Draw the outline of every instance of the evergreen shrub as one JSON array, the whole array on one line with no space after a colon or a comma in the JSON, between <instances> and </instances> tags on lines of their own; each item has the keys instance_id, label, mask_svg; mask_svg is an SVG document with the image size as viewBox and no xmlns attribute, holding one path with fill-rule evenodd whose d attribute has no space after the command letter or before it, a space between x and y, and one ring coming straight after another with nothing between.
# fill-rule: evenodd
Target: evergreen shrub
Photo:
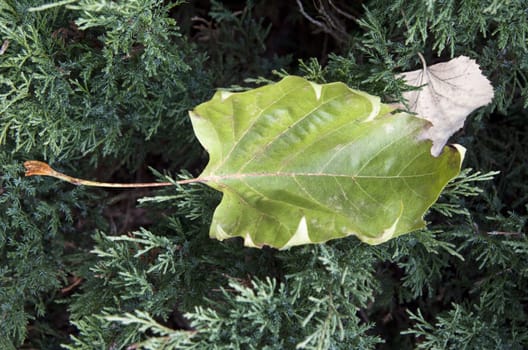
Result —
<instances>
[{"instance_id":1,"label":"evergreen shrub","mask_svg":"<svg viewBox=\"0 0 528 350\"><path fill-rule=\"evenodd\" d=\"M0 246L0 349L333 349L519 349L528 348L528 242L526 235L528 192L526 155L528 151L528 2L524 0L507 1L489 0L372 0L355 2L319 1L254 1L68 0L0 0ZM47 178L24 178L22 163L29 159L44 160L70 175L106 181L136 182L197 176L208 160L195 138L186 112L211 97L217 87L240 91L295 73L317 82L341 81L393 103L408 87L395 74L420 68L419 52L431 64L462 55L475 58L496 89L493 103L469 116L465 128L452 139L468 148L463 172L447 188L427 216L428 228L373 247L352 237L283 251L245 248L240 240L215 241L208 238L209 224L220 194L200 184L177 185L161 190L105 190L76 187Z\"/></svg>"}]
</instances>

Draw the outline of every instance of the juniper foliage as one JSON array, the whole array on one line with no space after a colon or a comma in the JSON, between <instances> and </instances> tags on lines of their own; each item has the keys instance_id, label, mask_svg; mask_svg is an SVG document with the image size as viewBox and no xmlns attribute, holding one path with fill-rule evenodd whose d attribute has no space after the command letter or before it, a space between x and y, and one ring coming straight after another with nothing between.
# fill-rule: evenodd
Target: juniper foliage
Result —
<instances>
[{"instance_id":1,"label":"juniper foliage","mask_svg":"<svg viewBox=\"0 0 528 350\"><path fill-rule=\"evenodd\" d=\"M527 313L528 267L526 174L528 86L527 5L524 1L399 1L371 0L348 5L326 0L317 2L243 1L145 1L69 0L52 3L36 0L0 0L0 146L0 344L0 348L83 349L342 349L405 348L438 349L527 348L528 344L528 317ZM418 51L432 64L462 54L476 58L496 89L494 103L471 116L456 140L468 148L466 168L447 188L426 217L429 228L377 246L367 246L353 237L284 251L247 249L237 239L221 242L208 239L208 224L221 195L201 184L174 187L153 192L125 192L88 190L47 179L23 178L21 162L28 159L43 159L72 174L104 180L136 181L155 177L166 180L195 176L205 165L206 155L194 138L186 112L212 95L215 87L247 88L245 78L254 85L287 74L301 74L317 82L341 81L394 102L407 87L394 74L419 68Z\"/></svg>"}]
</instances>

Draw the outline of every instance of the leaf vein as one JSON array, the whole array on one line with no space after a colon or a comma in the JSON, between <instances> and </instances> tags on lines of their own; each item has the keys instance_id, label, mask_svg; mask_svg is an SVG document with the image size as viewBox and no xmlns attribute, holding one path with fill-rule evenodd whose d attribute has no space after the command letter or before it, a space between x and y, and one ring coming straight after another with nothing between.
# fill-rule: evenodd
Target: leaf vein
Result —
<instances>
[{"instance_id":1,"label":"leaf vein","mask_svg":"<svg viewBox=\"0 0 528 350\"><path fill-rule=\"evenodd\" d=\"M338 95L321 103L317 105L311 110L304 115L280 133L274 138L267 143L268 144L261 146L263 147L260 151L255 153L249 160L240 167L238 171L242 171L245 168L259 156L265 153L268 148L276 141L289 132L293 131L294 127L303 121L307 118L312 115L313 112L321 108L325 105L334 100L343 96L344 95Z\"/></svg>"},{"instance_id":2,"label":"leaf vein","mask_svg":"<svg viewBox=\"0 0 528 350\"><path fill-rule=\"evenodd\" d=\"M249 125L239 139L235 142L225 158L222 159L222 160L216 168L216 169L220 169L229 158L238 145L240 145L243 138L247 136L248 133L258 121L262 116L264 112L271 106L284 99L290 94L295 92L297 89L293 88L283 93L280 98L272 102L268 105L263 108L254 118L253 122ZM281 90L283 90L281 86L277 84Z\"/></svg>"}]
</instances>

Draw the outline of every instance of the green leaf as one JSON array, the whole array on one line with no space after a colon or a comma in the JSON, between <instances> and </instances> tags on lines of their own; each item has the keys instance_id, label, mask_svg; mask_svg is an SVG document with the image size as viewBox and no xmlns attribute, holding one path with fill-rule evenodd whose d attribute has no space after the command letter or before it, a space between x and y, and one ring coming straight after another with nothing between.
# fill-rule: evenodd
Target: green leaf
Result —
<instances>
[{"instance_id":1,"label":"green leaf","mask_svg":"<svg viewBox=\"0 0 528 350\"><path fill-rule=\"evenodd\" d=\"M464 149L460 146L446 146L441 155L436 158L430 155L431 141L419 139L419 134L431 125L426 121L406 113L391 114L390 107L381 103L378 97L354 90L341 83L318 85L296 76L290 76L277 83L240 93L217 92L211 100L198 106L190 114L195 134L210 156L209 163L198 179L223 193L223 199L215 211L210 231L210 236L221 240L237 236L243 237L246 245L260 247L264 245L280 248L309 243L318 243L337 238L353 235L370 244L379 244L399 235L424 227L423 215L436 200L447 182L459 173Z\"/></svg>"}]
</instances>

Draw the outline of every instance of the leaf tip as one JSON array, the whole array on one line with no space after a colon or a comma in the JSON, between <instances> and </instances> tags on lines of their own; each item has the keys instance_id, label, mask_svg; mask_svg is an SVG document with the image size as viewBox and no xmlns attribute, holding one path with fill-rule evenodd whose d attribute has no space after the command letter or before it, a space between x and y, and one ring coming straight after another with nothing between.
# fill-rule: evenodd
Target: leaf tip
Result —
<instances>
[{"instance_id":1,"label":"leaf tip","mask_svg":"<svg viewBox=\"0 0 528 350\"><path fill-rule=\"evenodd\" d=\"M308 243L312 242L311 241L308 235L308 228L306 218L304 215L299 222L296 232L294 234L288 241L280 250L284 250L288 249L293 246L300 245Z\"/></svg>"},{"instance_id":2,"label":"leaf tip","mask_svg":"<svg viewBox=\"0 0 528 350\"><path fill-rule=\"evenodd\" d=\"M451 146L453 147L459 152L461 160L460 161L460 165L461 165L463 160L464 160L466 152L466 148L463 146L459 144L452 144Z\"/></svg>"},{"instance_id":3,"label":"leaf tip","mask_svg":"<svg viewBox=\"0 0 528 350\"><path fill-rule=\"evenodd\" d=\"M229 91L225 91L223 90L219 92L219 96L221 101L224 101L232 95L233 95L233 93Z\"/></svg>"},{"instance_id":4,"label":"leaf tip","mask_svg":"<svg viewBox=\"0 0 528 350\"><path fill-rule=\"evenodd\" d=\"M376 96L366 95L368 94L363 94L363 96L367 98L371 105L371 110L369 114L365 119L363 122L370 122L374 120L380 114L381 108L382 106L380 102L380 98Z\"/></svg>"},{"instance_id":5,"label":"leaf tip","mask_svg":"<svg viewBox=\"0 0 528 350\"><path fill-rule=\"evenodd\" d=\"M248 233L247 233L244 239L244 246L248 247L259 248L261 247L257 245L256 245L251 237L252 236Z\"/></svg>"},{"instance_id":6,"label":"leaf tip","mask_svg":"<svg viewBox=\"0 0 528 350\"><path fill-rule=\"evenodd\" d=\"M309 82L314 91L316 96L316 100L320 100L322 89L322 85L313 82Z\"/></svg>"},{"instance_id":7,"label":"leaf tip","mask_svg":"<svg viewBox=\"0 0 528 350\"><path fill-rule=\"evenodd\" d=\"M222 225L216 225L216 232L213 233L211 230L211 236L215 238L220 241L222 241L226 239L231 238L231 236L225 232L225 230L220 226Z\"/></svg>"},{"instance_id":8,"label":"leaf tip","mask_svg":"<svg viewBox=\"0 0 528 350\"><path fill-rule=\"evenodd\" d=\"M381 235L377 237L366 237L362 238L360 237L364 242L369 244L372 245L377 245L385 242L391 239L395 236L397 226L403 213L404 209L403 201L401 202L400 203L400 213L391 226L384 230L383 231Z\"/></svg>"}]
</instances>

